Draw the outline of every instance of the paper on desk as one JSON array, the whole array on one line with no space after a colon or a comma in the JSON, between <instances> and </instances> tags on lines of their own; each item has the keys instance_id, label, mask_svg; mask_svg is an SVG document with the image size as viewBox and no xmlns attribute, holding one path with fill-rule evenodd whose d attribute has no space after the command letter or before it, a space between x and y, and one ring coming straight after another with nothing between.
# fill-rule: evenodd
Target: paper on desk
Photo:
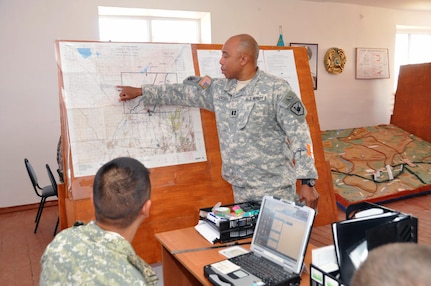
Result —
<instances>
[{"instance_id":1,"label":"paper on desk","mask_svg":"<svg viewBox=\"0 0 431 286\"><path fill-rule=\"evenodd\" d=\"M195 227L196 230L207 240L212 244L220 238L220 235L218 231L217 231L212 227L207 222L203 220L199 220L198 224Z\"/></svg>"},{"instance_id":2,"label":"paper on desk","mask_svg":"<svg viewBox=\"0 0 431 286\"><path fill-rule=\"evenodd\" d=\"M225 274L231 273L235 271L240 269L240 267L232 262L228 260L224 260L210 265L222 273ZM226 284L229 285L231 284Z\"/></svg>"},{"instance_id":3,"label":"paper on desk","mask_svg":"<svg viewBox=\"0 0 431 286\"><path fill-rule=\"evenodd\" d=\"M338 270L338 266L334 245L331 245L327 246L315 249L312 250L312 263L324 271L329 273Z\"/></svg>"},{"instance_id":4,"label":"paper on desk","mask_svg":"<svg viewBox=\"0 0 431 286\"><path fill-rule=\"evenodd\" d=\"M244 254L250 252L244 248L240 246L233 246L225 249L220 250L219 253L229 258Z\"/></svg>"}]
</instances>

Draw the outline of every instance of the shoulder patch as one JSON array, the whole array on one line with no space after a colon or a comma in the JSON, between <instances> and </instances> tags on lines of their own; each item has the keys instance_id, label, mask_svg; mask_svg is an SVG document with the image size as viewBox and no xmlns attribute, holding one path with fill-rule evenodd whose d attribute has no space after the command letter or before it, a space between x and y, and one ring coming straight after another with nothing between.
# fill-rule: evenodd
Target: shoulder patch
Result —
<instances>
[{"instance_id":1,"label":"shoulder patch","mask_svg":"<svg viewBox=\"0 0 431 286\"><path fill-rule=\"evenodd\" d=\"M203 89L203 90L207 88L211 85L212 81L211 77L207 76L202 77L196 76L188 76L183 82L184 84L189 85L190 85Z\"/></svg>"},{"instance_id":2,"label":"shoulder patch","mask_svg":"<svg viewBox=\"0 0 431 286\"><path fill-rule=\"evenodd\" d=\"M290 109L292 113L298 116L303 116L305 113L305 109L301 101L296 101L291 105Z\"/></svg>"},{"instance_id":3,"label":"shoulder patch","mask_svg":"<svg viewBox=\"0 0 431 286\"><path fill-rule=\"evenodd\" d=\"M204 76L204 78L203 76L199 82L199 85L204 89L206 89L211 84L212 80L209 76Z\"/></svg>"}]
</instances>

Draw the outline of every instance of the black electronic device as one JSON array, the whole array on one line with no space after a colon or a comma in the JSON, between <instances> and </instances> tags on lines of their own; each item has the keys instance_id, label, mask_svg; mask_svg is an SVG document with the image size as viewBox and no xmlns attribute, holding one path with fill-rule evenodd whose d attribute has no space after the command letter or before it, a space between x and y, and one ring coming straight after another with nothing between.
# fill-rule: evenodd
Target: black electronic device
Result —
<instances>
[{"instance_id":1,"label":"black electronic device","mask_svg":"<svg viewBox=\"0 0 431 286\"><path fill-rule=\"evenodd\" d=\"M236 217L229 217L229 219L223 219L222 217L217 221L208 219L212 216L213 207L201 208L199 211L200 220L203 220L207 222L209 226L219 233L219 237L218 241L222 243L228 242L251 237L253 236L254 231L258 217L259 211L261 206L261 202L255 201L249 201L234 204L222 205L220 207L228 208L231 212L234 207L240 208L243 212L243 214Z\"/></svg>"},{"instance_id":2,"label":"black electronic device","mask_svg":"<svg viewBox=\"0 0 431 286\"><path fill-rule=\"evenodd\" d=\"M370 203L361 203L346 210L346 214L347 220L338 222L332 224L335 250L339 266L341 279L345 285L349 285L351 279L354 272L366 258L369 251L377 247L388 243L399 242L417 242L417 227L418 223L417 218L399 212L394 210ZM360 216L357 214L370 213L372 215Z\"/></svg>"}]
</instances>

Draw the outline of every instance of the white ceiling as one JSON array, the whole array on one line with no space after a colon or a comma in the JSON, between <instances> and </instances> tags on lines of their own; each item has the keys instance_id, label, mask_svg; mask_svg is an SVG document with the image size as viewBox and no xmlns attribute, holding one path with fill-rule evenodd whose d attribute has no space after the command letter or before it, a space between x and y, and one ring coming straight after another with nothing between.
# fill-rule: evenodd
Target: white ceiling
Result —
<instances>
[{"instance_id":1,"label":"white ceiling","mask_svg":"<svg viewBox=\"0 0 431 286\"><path fill-rule=\"evenodd\" d=\"M352 4L364 6L370 6L386 8L395 9L407 10L420 11L426 11L431 12L431 0L305 0L303 1L324 2L334 2L348 4Z\"/></svg>"}]
</instances>

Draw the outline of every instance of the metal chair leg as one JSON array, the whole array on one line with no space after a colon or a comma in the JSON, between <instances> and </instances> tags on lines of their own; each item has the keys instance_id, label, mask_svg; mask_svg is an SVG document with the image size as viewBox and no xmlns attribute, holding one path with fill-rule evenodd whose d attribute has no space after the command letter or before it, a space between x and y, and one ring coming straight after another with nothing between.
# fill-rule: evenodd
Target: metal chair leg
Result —
<instances>
[{"instance_id":1,"label":"metal chair leg","mask_svg":"<svg viewBox=\"0 0 431 286\"><path fill-rule=\"evenodd\" d=\"M44 199L45 198L41 198L41 201L40 201L36 217L35 218L35 222L37 222L40 216L40 215L42 208L42 203Z\"/></svg>"},{"instance_id":2,"label":"metal chair leg","mask_svg":"<svg viewBox=\"0 0 431 286\"><path fill-rule=\"evenodd\" d=\"M55 237L55 235L56 235L59 224L59 217L58 217L56 225L53 236Z\"/></svg>"},{"instance_id":3,"label":"metal chair leg","mask_svg":"<svg viewBox=\"0 0 431 286\"><path fill-rule=\"evenodd\" d=\"M39 224L43 209L46 199L47 198L43 197L40 203L40 207L39 205L40 211L38 211L38 215L36 221L36 225L34 231L34 233L37 233L38 226Z\"/></svg>"}]
</instances>

